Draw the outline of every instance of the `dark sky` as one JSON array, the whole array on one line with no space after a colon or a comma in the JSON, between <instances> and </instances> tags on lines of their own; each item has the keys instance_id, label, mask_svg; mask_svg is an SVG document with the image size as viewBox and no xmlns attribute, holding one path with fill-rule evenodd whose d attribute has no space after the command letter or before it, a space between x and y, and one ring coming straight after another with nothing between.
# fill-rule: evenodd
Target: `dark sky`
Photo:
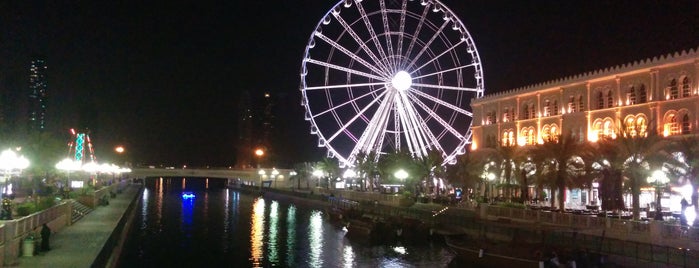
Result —
<instances>
[{"instance_id":1,"label":"dark sky","mask_svg":"<svg viewBox=\"0 0 699 268\"><path fill-rule=\"evenodd\" d=\"M141 1L29 1L0 1L0 91L13 92L10 96L26 96L28 65L33 54L45 55L49 66L49 128L64 132L80 124L89 124L94 144L104 154L110 154L115 144L123 143L138 162L221 166L233 164L235 156L237 102L241 91L287 93L288 101L298 103L299 68L303 50L311 32L319 20L336 1L308 0L234 1L194 1L190 4ZM549 80L699 46L699 1L557 1L444 0L445 4L460 17L475 41L484 69L486 94ZM279 117L299 127L287 130L304 137L295 143L308 150L300 158L322 155L315 147L314 137L307 136L308 128L299 107Z\"/></svg>"}]
</instances>

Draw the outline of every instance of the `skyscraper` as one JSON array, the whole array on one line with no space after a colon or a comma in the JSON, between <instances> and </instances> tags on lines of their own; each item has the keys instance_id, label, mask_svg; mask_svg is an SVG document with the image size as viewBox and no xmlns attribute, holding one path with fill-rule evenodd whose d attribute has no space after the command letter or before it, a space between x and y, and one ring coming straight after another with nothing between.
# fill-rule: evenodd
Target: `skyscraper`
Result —
<instances>
[{"instance_id":1,"label":"skyscraper","mask_svg":"<svg viewBox=\"0 0 699 268\"><path fill-rule=\"evenodd\" d=\"M41 57L37 57L32 60L30 68L29 86L28 121L28 131L44 131L46 126L47 84L47 66L45 60Z\"/></svg>"}]
</instances>

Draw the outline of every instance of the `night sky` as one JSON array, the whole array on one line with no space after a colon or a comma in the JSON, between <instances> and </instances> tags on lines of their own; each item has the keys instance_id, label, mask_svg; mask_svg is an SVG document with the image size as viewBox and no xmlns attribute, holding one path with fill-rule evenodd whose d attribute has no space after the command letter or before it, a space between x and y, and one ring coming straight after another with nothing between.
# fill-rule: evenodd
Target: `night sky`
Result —
<instances>
[{"instance_id":1,"label":"night sky","mask_svg":"<svg viewBox=\"0 0 699 268\"><path fill-rule=\"evenodd\" d=\"M243 89L257 95L266 91L289 94L285 100L295 104L277 118L294 127L287 129L299 152L294 154L296 160L315 160L324 153L315 147L315 137L310 136L300 105L299 78L300 61L310 33L320 19L337 1L307 0L279 0L275 1L226 1L183 4L179 1L150 3L121 1L0 1L0 87L10 102L21 103L26 97L29 64L33 55L44 55L48 63L49 129L66 135L70 127L88 126L95 146L107 160L114 145L125 144L136 163L202 166L227 166L234 163L236 150L238 97ZM488 1L444 0L445 4L459 16L475 41L484 69L486 94L519 87L656 56L699 47L699 1ZM11 118L20 112L9 112Z\"/></svg>"}]
</instances>

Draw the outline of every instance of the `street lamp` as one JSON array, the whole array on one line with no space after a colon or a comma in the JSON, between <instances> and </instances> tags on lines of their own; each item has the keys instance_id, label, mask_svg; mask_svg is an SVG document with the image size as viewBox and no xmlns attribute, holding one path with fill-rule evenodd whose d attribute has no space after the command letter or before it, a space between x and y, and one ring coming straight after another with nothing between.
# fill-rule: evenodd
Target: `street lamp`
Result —
<instances>
[{"instance_id":1,"label":"street lamp","mask_svg":"<svg viewBox=\"0 0 699 268\"><path fill-rule=\"evenodd\" d=\"M647 178L647 182L655 186L656 196L656 205L654 221L655 220L663 221L662 211L661 200L662 191L665 186L669 181L669 180L665 173L661 170L655 170L651 176Z\"/></svg>"},{"instance_id":2,"label":"street lamp","mask_svg":"<svg viewBox=\"0 0 699 268\"><path fill-rule=\"evenodd\" d=\"M2 207L3 209L1 217L3 220L7 220L12 219L11 212L11 201L5 196L7 188L7 181L11 176L13 171L16 170L19 174L24 169L26 169L29 165L29 161L23 156L18 156L13 150L7 149L0 154L0 167L3 171L3 176L2 180L3 184L2 191L0 191L0 195L2 198Z\"/></svg>"},{"instance_id":3,"label":"street lamp","mask_svg":"<svg viewBox=\"0 0 699 268\"><path fill-rule=\"evenodd\" d=\"M394 176L398 179L402 181L405 181L406 177L407 179L409 175L405 170L402 169L398 169L394 174Z\"/></svg>"},{"instance_id":4,"label":"street lamp","mask_svg":"<svg viewBox=\"0 0 699 268\"><path fill-rule=\"evenodd\" d=\"M262 148L259 148L255 149L254 153L257 159L257 163L256 168L260 168L260 164L261 160L265 153L265 152Z\"/></svg>"}]
</instances>

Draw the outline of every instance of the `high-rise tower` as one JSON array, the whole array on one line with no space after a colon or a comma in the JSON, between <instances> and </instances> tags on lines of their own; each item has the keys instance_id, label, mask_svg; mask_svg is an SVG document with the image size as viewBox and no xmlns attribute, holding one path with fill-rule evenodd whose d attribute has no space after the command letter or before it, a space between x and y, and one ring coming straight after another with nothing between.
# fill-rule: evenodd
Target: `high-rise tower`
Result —
<instances>
[{"instance_id":1,"label":"high-rise tower","mask_svg":"<svg viewBox=\"0 0 699 268\"><path fill-rule=\"evenodd\" d=\"M28 123L28 131L44 131L46 127L47 87L47 66L45 61L42 57L37 57L32 60L30 68L29 84Z\"/></svg>"}]
</instances>

